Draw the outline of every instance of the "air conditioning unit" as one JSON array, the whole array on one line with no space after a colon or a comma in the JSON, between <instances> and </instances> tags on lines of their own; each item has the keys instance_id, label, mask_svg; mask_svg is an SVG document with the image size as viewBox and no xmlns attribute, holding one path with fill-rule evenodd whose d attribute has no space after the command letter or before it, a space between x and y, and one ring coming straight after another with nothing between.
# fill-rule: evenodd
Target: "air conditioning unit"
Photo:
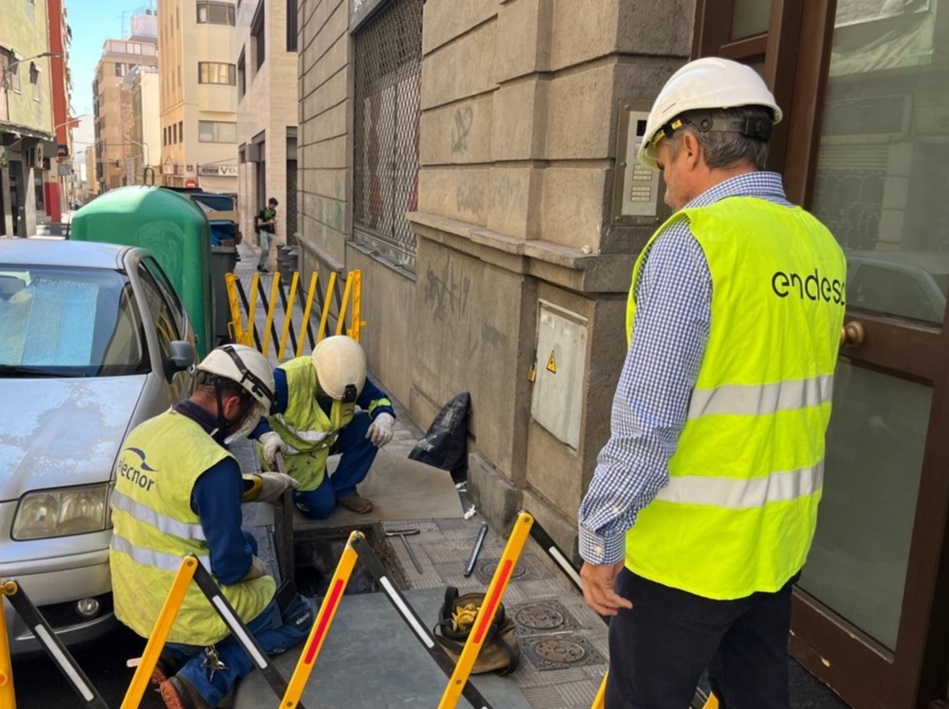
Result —
<instances>
[{"instance_id":1,"label":"air conditioning unit","mask_svg":"<svg viewBox=\"0 0 949 709\"><path fill-rule=\"evenodd\" d=\"M32 159L31 163L33 168L42 169L44 166L44 147L42 143L37 143L32 151Z\"/></svg>"}]
</instances>

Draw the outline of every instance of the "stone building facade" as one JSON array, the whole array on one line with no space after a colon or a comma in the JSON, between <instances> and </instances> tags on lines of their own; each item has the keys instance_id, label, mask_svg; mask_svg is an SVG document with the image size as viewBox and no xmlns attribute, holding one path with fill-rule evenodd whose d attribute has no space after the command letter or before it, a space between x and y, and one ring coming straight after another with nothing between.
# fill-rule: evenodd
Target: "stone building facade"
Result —
<instances>
[{"instance_id":1,"label":"stone building facade","mask_svg":"<svg viewBox=\"0 0 949 709\"><path fill-rule=\"evenodd\" d=\"M619 128L625 107L648 105L664 81L690 54L691 22L664 23L647 3L522 0L427 1L307 0L301 4L301 240L304 268L362 269L366 343L371 368L424 428L458 391L471 392L470 485L484 515L503 525L520 506L531 510L567 550L575 547L575 515L599 451L608 436L610 402L625 351L623 321L632 260L661 218L662 208L637 219L614 219L614 182ZM691 18L694 6L686 0L662 8ZM404 213L410 241L397 222ZM387 56L386 42L399 44Z\"/></svg>"}]
</instances>

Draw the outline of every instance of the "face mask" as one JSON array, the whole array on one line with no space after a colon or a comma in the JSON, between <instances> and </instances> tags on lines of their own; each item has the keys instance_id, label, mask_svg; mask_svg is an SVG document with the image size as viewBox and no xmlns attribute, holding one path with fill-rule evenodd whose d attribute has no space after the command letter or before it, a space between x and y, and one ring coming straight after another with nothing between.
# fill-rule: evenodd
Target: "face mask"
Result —
<instances>
[{"instance_id":1,"label":"face mask","mask_svg":"<svg viewBox=\"0 0 949 709\"><path fill-rule=\"evenodd\" d=\"M247 437L257 426L264 413L263 407L259 404L255 404L247 415L239 428L224 439L225 446L228 446Z\"/></svg>"}]
</instances>

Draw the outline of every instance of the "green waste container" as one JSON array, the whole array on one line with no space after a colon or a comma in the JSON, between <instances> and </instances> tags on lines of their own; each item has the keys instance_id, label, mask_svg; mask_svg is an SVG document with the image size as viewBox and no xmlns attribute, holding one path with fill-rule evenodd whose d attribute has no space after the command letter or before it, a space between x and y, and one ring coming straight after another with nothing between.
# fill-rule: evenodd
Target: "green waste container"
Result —
<instances>
[{"instance_id":1,"label":"green waste container","mask_svg":"<svg viewBox=\"0 0 949 709\"><path fill-rule=\"evenodd\" d=\"M188 315L196 335L198 356L202 358L214 347L212 284L212 261L208 222L202 211L188 199L174 192L150 186L129 186L108 191L80 209L72 218L70 240L103 242L145 248L153 255L172 282Z\"/></svg>"}]
</instances>

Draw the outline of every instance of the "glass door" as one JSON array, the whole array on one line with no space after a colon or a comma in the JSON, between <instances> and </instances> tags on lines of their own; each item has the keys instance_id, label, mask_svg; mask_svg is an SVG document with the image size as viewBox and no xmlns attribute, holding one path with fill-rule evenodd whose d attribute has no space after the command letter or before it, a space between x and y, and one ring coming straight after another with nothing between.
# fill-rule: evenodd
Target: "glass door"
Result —
<instances>
[{"instance_id":1,"label":"glass door","mask_svg":"<svg viewBox=\"0 0 949 709\"><path fill-rule=\"evenodd\" d=\"M783 172L789 199L810 209L834 234L848 255L847 319L835 382L834 410L828 435L824 493L813 549L796 592L790 649L796 658L855 707L897 709L921 706L945 707L949 650L949 567L946 541L949 500L949 334L944 327L949 287L949 23L949 0L802 0L698 0L694 54L727 56L757 67L771 87L786 116L776 133L769 166Z\"/></svg>"}]
</instances>

